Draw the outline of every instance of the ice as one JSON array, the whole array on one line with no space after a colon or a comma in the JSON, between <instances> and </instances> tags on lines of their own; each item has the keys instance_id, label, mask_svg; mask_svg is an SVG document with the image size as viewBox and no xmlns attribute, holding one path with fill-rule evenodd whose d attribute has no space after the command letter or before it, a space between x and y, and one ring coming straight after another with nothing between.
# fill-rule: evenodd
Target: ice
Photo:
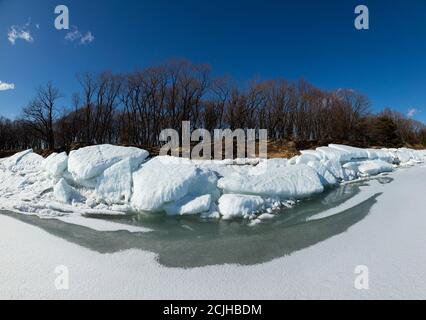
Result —
<instances>
[{"instance_id":1,"label":"ice","mask_svg":"<svg viewBox=\"0 0 426 320\"><path fill-rule=\"evenodd\" d=\"M314 150L303 150L299 152L303 155L308 155L316 158L317 161L325 159L324 158L324 154L321 152Z\"/></svg>"},{"instance_id":2,"label":"ice","mask_svg":"<svg viewBox=\"0 0 426 320\"><path fill-rule=\"evenodd\" d=\"M76 181L89 180L102 174L107 169L116 163L126 159L130 159L132 169L137 169L144 160L148 157L149 153L145 150L131 147L123 147L108 145L97 145L79 149L70 153L68 163L68 170L72 175Z\"/></svg>"},{"instance_id":3,"label":"ice","mask_svg":"<svg viewBox=\"0 0 426 320\"><path fill-rule=\"evenodd\" d=\"M294 157L290 161L291 164L307 164L310 162L317 162L321 159L315 154L311 153L303 153L302 155Z\"/></svg>"},{"instance_id":4,"label":"ice","mask_svg":"<svg viewBox=\"0 0 426 320\"><path fill-rule=\"evenodd\" d=\"M270 220L275 218L276 216L272 214L268 213L264 213L262 214L256 218L262 221L265 220Z\"/></svg>"},{"instance_id":5,"label":"ice","mask_svg":"<svg viewBox=\"0 0 426 320\"><path fill-rule=\"evenodd\" d=\"M395 160L395 158L392 154L392 153L384 149L366 149L366 151L368 155L368 159L371 160L380 160L391 163Z\"/></svg>"},{"instance_id":6,"label":"ice","mask_svg":"<svg viewBox=\"0 0 426 320\"><path fill-rule=\"evenodd\" d=\"M98 199L98 201L102 201L110 205L117 204L121 204L128 203L131 197L132 191L132 176L131 163L130 159L125 159L113 165L102 173L98 180L96 188L96 192Z\"/></svg>"},{"instance_id":7,"label":"ice","mask_svg":"<svg viewBox=\"0 0 426 320\"><path fill-rule=\"evenodd\" d=\"M402 163L407 163L413 158L411 153L410 153L405 150L399 150L396 152L396 156L400 161Z\"/></svg>"},{"instance_id":8,"label":"ice","mask_svg":"<svg viewBox=\"0 0 426 320\"><path fill-rule=\"evenodd\" d=\"M53 193L56 200L61 202L70 204L74 201L82 201L82 198L80 194L63 179L61 179L54 187Z\"/></svg>"},{"instance_id":9,"label":"ice","mask_svg":"<svg viewBox=\"0 0 426 320\"><path fill-rule=\"evenodd\" d=\"M168 215L192 215L201 214L209 211L211 206L212 200L212 196L209 194L194 198L190 196L188 196L176 202L169 204L164 205L164 209Z\"/></svg>"},{"instance_id":10,"label":"ice","mask_svg":"<svg viewBox=\"0 0 426 320\"><path fill-rule=\"evenodd\" d=\"M133 176L134 186L134 191L131 203L135 209L145 211L162 211L165 204L178 201L188 195L201 195L198 193L208 190L214 190L214 186L210 186L208 174L204 171L197 167L189 161L177 161L171 157L156 157L143 165ZM201 185L203 181L207 184L202 187L206 190L200 190L197 186Z\"/></svg>"},{"instance_id":11,"label":"ice","mask_svg":"<svg viewBox=\"0 0 426 320\"><path fill-rule=\"evenodd\" d=\"M352 155L349 153L338 149L327 147L320 147L315 150L321 153L325 159L330 160L336 161L340 163L344 163L348 162L352 160Z\"/></svg>"},{"instance_id":12,"label":"ice","mask_svg":"<svg viewBox=\"0 0 426 320\"><path fill-rule=\"evenodd\" d=\"M262 197L258 196L254 196L235 194L224 194L219 200L219 211L224 219L229 219L243 217L247 217L254 214L259 213L260 210L264 209L265 201Z\"/></svg>"},{"instance_id":13,"label":"ice","mask_svg":"<svg viewBox=\"0 0 426 320\"><path fill-rule=\"evenodd\" d=\"M341 164L338 160L330 159L332 160L323 160L321 161L330 173L335 177L337 181L341 181L345 180L345 174Z\"/></svg>"},{"instance_id":14,"label":"ice","mask_svg":"<svg viewBox=\"0 0 426 320\"><path fill-rule=\"evenodd\" d=\"M392 165L386 162L379 160L375 160L373 161L366 161L359 164L358 169L358 170L361 174L370 176L377 175L381 173L390 172L392 172L394 169Z\"/></svg>"},{"instance_id":15,"label":"ice","mask_svg":"<svg viewBox=\"0 0 426 320\"><path fill-rule=\"evenodd\" d=\"M24 151L0 161L0 208L36 214L42 216L68 215L89 212L104 214L121 214L134 211L165 212L170 215L199 215L204 218L213 218L237 216L251 217L254 212L271 214L285 201L302 199L321 192L327 187L392 171L400 163L402 167L412 167L426 160L426 152L404 148L398 149L361 149L347 146L337 145L302 151L301 155L290 159L242 159L218 161L193 160L170 157L156 157L144 163L147 152L140 149L100 145L73 151L69 157L64 153L54 154L45 159L30 150ZM227 204L230 198L238 200L234 207ZM232 211L242 206L242 212Z\"/></svg>"},{"instance_id":16,"label":"ice","mask_svg":"<svg viewBox=\"0 0 426 320\"><path fill-rule=\"evenodd\" d=\"M68 164L68 158L67 154L64 152L59 154L55 153L52 153L48 158L44 159L41 165L43 170L48 173L51 177L61 177L63 173L67 170Z\"/></svg>"},{"instance_id":17,"label":"ice","mask_svg":"<svg viewBox=\"0 0 426 320\"><path fill-rule=\"evenodd\" d=\"M343 145L334 144L330 144L329 147L334 149L342 151L348 154L350 159L351 160L364 159L368 159L368 152L364 149L354 147Z\"/></svg>"},{"instance_id":18,"label":"ice","mask_svg":"<svg viewBox=\"0 0 426 320\"><path fill-rule=\"evenodd\" d=\"M261 175L256 175L248 176L235 173L229 176L220 179L218 185L226 193L231 193L266 196L273 197L279 197L283 199L300 199L323 191L324 187L316 171L307 165L291 165L291 166L279 168L267 168L266 172Z\"/></svg>"},{"instance_id":19,"label":"ice","mask_svg":"<svg viewBox=\"0 0 426 320\"><path fill-rule=\"evenodd\" d=\"M351 181L355 180L359 178L359 163L355 162L348 162L341 167L343 167L344 175L344 180L347 181Z\"/></svg>"},{"instance_id":20,"label":"ice","mask_svg":"<svg viewBox=\"0 0 426 320\"><path fill-rule=\"evenodd\" d=\"M306 164L316 171L319 176L321 180L321 183L325 186L329 186L334 185L338 182L336 178L330 171L327 167L326 165L319 161L310 161Z\"/></svg>"}]
</instances>

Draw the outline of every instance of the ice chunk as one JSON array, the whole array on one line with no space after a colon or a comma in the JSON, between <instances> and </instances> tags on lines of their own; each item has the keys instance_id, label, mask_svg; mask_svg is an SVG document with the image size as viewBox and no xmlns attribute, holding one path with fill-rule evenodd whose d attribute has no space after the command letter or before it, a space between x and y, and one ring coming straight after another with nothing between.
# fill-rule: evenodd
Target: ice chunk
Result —
<instances>
[{"instance_id":1,"label":"ice chunk","mask_svg":"<svg viewBox=\"0 0 426 320\"><path fill-rule=\"evenodd\" d=\"M191 186L197 183L197 179L202 175L202 171L189 162L181 162L173 163L171 157L157 157L145 163L133 176L134 190L131 202L135 209L146 211L161 211L164 204L177 201L189 194L191 190Z\"/></svg>"},{"instance_id":2,"label":"ice chunk","mask_svg":"<svg viewBox=\"0 0 426 320\"><path fill-rule=\"evenodd\" d=\"M128 158L131 164L132 170L136 170L144 160L148 157L149 153L145 150L131 147L124 147L109 145L98 145L79 149L70 153L68 164L68 170L73 176L76 181L89 180L100 175L107 169L116 163Z\"/></svg>"},{"instance_id":3,"label":"ice chunk","mask_svg":"<svg viewBox=\"0 0 426 320\"><path fill-rule=\"evenodd\" d=\"M43 160L42 165L43 170L53 177L59 177L67 170L68 162L68 158L67 154L65 152L58 154L53 152L50 156Z\"/></svg>"},{"instance_id":4,"label":"ice chunk","mask_svg":"<svg viewBox=\"0 0 426 320\"><path fill-rule=\"evenodd\" d=\"M358 167L359 172L364 175L372 176L373 175L377 175L381 173L390 172L394 170L392 165L386 162L379 160L375 160L373 161L369 161L361 162Z\"/></svg>"},{"instance_id":5,"label":"ice chunk","mask_svg":"<svg viewBox=\"0 0 426 320\"><path fill-rule=\"evenodd\" d=\"M341 164L338 160L323 160L321 161L327 169L338 181L342 181L345 179L345 175Z\"/></svg>"},{"instance_id":6,"label":"ice chunk","mask_svg":"<svg viewBox=\"0 0 426 320\"><path fill-rule=\"evenodd\" d=\"M324 154L315 150L303 150L299 152L303 155L307 155L312 156L318 159L315 160L323 160L324 158Z\"/></svg>"},{"instance_id":7,"label":"ice chunk","mask_svg":"<svg viewBox=\"0 0 426 320\"><path fill-rule=\"evenodd\" d=\"M320 147L316 149L317 151L323 154L324 158L330 160L337 161L341 163L345 163L351 161L352 157L350 153L338 149L327 147Z\"/></svg>"},{"instance_id":8,"label":"ice chunk","mask_svg":"<svg viewBox=\"0 0 426 320\"><path fill-rule=\"evenodd\" d=\"M257 217L257 219L262 220L260 221L266 220L270 220L275 218L276 216L276 215L269 213L264 213Z\"/></svg>"},{"instance_id":9,"label":"ice chunk","mask_svg":"<svg viewBox=\"0 0 426 320\"><path fill-rule=\"evenodd\" d=\"M63 203L71 203L74 201L83 201L83 200L80 194L63 179L61 179L54 187L54 191L53 193L56 200Z\"/></svg>"},{"instance_id":10,"label":"ice chunk","mask_svg":"<svg viewBox=\"0 0 426 320\"><path fill-rule=\"evenodd\" d=\"M96 193L99 200L104 202L110 205L115 204L123 204L129 202L131 197L132 189L132 177L131 164L130 159L125 159L112 166L106 170L99 176L98 181L96 188Z\"/></svg>"},{"instance_id":11,"label":"ice chunk","mask_svg":"<svg viewBox=\"0 0 426 320\"><path fill-rule=\"evenodd\" d=\"M355 180L359 178L359 163L357 162L349 162L343 165L344 176L345 174L344 180L346 181L350 181Z\"/></svg>"},{"instance_id":12,"label":"ice chunk","mask_svg":"<svg viewBox=\"0 0 426 320\"><path fill-rule=\"evenodd\" d=\"M230 193L254 195L259 195L271 197L278 197L286 199L293 198L300 199L316 193L321 193L324 189L319 177L315 170L306 165L293 165L288 167L278 168L273 168L269 169L263 174L250 176L235 173L219 180L218 186L224 190L224 193Z\"/></svg>"},{"instance_id":13,"label":"ice chunk","mask_svg":"<svg viewBox=\"0 0 426 320\"><path fill-rule=\"evenodd\" d=\"M334 144L330 144L329 147L333 149L339 150L344 152L347 153L350 158L349 160L362 159L368 159L368 153L367 151L363 149L350 146Z\"/></svg>"},{"instance_id":14,"label":"ice chunk","mask_svg":"<svg viewBox=\"0 0 426 320\"><path fill-rule=\"evenodd\" d=\"M224 219L230 219L240 217L247 217L253 214L257 213L261 210L264 209L265 201L262 197L258 196L254 196L234 194L224 194L219 200L219 211Z\"/></svg>"},{"instance_id":15,"label":"ice chunk","mask_svg":"<svg viewBox=\"0 0 426 320\"><path fill-rule=\"evenodd\" d=\"M169 204L164 205L164 209L168 215L194 215L204 213L209 211L211 206L212 201L212 197L209 193L208 195L204 195L199 197L194 198L190 196L188 196L176 202Z\"/></svg>"},{"instance_id":16,"label":"ice chunk","mask_svg":"<svg viewBox=\"0 0 426 320\"><path fill-rule=\"evenodd\" d=\"M320 160L319 157L313 154L309 153L304 153L306 154L303 154L294 158L295 160L295 164L307 164L310 162L317 162Z\"/></svg>"},{"instance_id":17,"label":"ice chunk","mask_svg":"<svg viewBox=\"0 0 426 320\"><path fill-rule=\"evenodd\" d=\"M325 165L319 161L311 161L306 164L315 170L319 176L323 185L328 186L337 184L337 180L335 176L331 173Z\"/></svg>"},{"instance_id":18,"label":"ice chunk","mask_svg":"<svg viewBox=\"0 0 426 320\"><path fill-rule=\"evenodd\" d=\"M215 172L209 170L205 168L199 168L197 177L191 186L189 194L193 196L198 196L208 194L212 196L212 201L217 201L221 195L220 191L217 187L218 178Z\"/></svg>"},{"instance_id":19,"label":"ice chunk","mask_svg":"<svg viewBox=\"0 0 426 320\"><path fill-rule=\"evenodd\" d=\"M290 165L288 159L283 159L277 158L275 159L267 159L269 160L264 159L260 161L258 165L254 167L243 167L238 169L234 167L234 171L230 173L223 175L225 176L229 175L236 171L237 171L242 174L255 175L261 175L270 170L286 167Z\"/></svg>"}]
</instances>

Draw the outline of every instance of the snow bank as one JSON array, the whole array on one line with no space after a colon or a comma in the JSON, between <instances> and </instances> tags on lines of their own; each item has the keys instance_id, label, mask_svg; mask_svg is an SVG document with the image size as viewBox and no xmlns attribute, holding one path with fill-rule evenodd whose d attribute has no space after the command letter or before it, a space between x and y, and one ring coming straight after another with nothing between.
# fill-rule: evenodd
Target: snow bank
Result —
<instances>
[{"instance_id":1,"label":"snow bank","mask_svg":"<svg viewBox=\"0 0 426 320\"><path fill-rule=\"evenodd\" d=\"M147 161L148 152L140 149L102 145L83 148L73 152L68 156L64 153L52 155L45 159L29 150L24 151L0 161L0 208L45 216L81 215L85 213L110 214L122 214L135 211L164 212L170 215L199 215L204 218L217 218L248 217L257 223L263 219L252 218L257 215L268 214L280 205L285 205L286 201L302 199L321 192L337 184L393 171L397 165L412 166L426 160L426 152L407 149L363 149L333 144L326 147L302 151L300 156L289 159L243 159L216 161L189 160L170 157L156 157Z\"/></svg>"},{"instance_id":2,"label":"snow bank","mask_svg":"<svg viewBox=\"0 0 426 320\"><path fill-rule=\"evenodd\" d=\"M7 170L14 171L13 168L26 156L33 153L33 150L31 149L24 151L16 154L8 158L2 162L3 165Z\"/></svg>"}]
</instances>

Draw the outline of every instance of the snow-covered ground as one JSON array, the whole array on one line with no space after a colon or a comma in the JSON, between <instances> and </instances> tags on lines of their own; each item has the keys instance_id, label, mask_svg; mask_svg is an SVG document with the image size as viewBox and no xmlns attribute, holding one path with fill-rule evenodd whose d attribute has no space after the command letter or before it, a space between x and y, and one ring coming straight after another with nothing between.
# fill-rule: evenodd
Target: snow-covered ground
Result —
<instances>
[{"instance_id":1,"label":"snow-covered ground","mask_svg":"<svg viewBox=\"0 0 426 320\"><path fill-rule=\"evenodd\" d=\"M425 188L426 184L426 166L419 165L412 168L399 170L391 174L394 182L386 184L373 184L361 191L360 199L373 194L380 194L369 215L346 231L313 246L267 263L252 266L222 265L190 269L166 268L155 260L155 254L137 250L130 250L109 254L97 253L53 236L38 228L0 214L0 298L32 298L75 299L101 298L112 299L118 298L199 299L272 299L287 298L376 299L407 298L426 299L426 252L423 247L426 242ZM369 268L369 290L357 290L354 285L356 277L355 270L360 264ZM69 290L59 290L55 289L56 268L63 265L69 270Z\"/></svg>"}]
</instances>

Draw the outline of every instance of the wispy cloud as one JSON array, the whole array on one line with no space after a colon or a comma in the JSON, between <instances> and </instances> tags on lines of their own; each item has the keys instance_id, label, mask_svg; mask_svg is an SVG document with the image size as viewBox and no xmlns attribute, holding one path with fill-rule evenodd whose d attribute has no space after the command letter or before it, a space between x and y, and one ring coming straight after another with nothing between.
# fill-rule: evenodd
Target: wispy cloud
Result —
<instances>
[{"instance_id":1,"label":"wispy cloud","mask_svg":"<svg viewBox=\"0 0 426 320\"><path fill-rule=\"evenodd\" d=\"M68 32L65 36L65 40L72 43L77 43L80 45L84 45L92 43L95 39L95 38L91 31L87 31L85 34L81 33L77 27L73 26L72 31Z\"/></svg>"},{"instance_id":2,"label":"wispy cloud","mask_svg":"<svg viewBox=\"0 0 426 320\"><path fill-rule=\"evenodd\" d=\"M407 113L407 117L412 118L420 111L418 109L412 108L413 109L409 109Z\"/></svg>"},{"instance_id":3,"label":"wispy cloud","mask_svg":"<svg viewBox=\"0 0 426 320\"><path fill-rule=\"evenodd\" d=\"M0 81L0 91L4 91L13 90L15 89L15 84L11 83L7 83Z\"/></svg>"},{"instance_id":4,"label":"wispy cloud","mask_svg":"<svg viewBox=\"0 0 426 320\"><path fill-rule=\"evenodd\" d=\"M14 46L17 40L22 40L27 42L30 43L34 41L34 39L31 34L30 30L30 26L31 22L30 19L26 24L22 26L16 25L11 26L8 31L8 34L7 34L9 42Z\"/></svg>"},{"instance_id":5,"label":"wispy cloud","mask_svg":"<svg viewBox=\"0 0 426 320\"><path fill-rule=\"evenodd\" d=\"M90 31L89 31L81 38L80 43L83 44L87 44L93 42L95 38L94 37Z\"/></svg>"}]
</instances>

